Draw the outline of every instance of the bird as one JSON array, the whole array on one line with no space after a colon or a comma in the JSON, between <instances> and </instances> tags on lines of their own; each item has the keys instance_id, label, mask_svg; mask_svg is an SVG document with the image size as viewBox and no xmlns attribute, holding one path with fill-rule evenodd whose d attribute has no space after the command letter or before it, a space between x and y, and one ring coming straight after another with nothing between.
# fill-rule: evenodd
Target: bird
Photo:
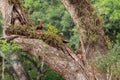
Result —
<instances>
[{"instance_id":1,"label":"bird","mask_svg":"<svg viewBox=\"0 0 120 80\"><path fill-rule=\"evenodd\" d=\"M61 36L62 42L66 44L67 43L69 43L69 41L64 38L64 34L62 33L63 32L59 33L60 38Z\"/></svg>"},{"instance_id":2,"label":"bird","mask_svg":"<svg viewBox=\"0 0 120 80\"><path fill-rule=\"evenodd\" d=\"M37 24L36 30L42 30L43 28L43 24L41 19L36 20L38 21L38 26Z\"/></svg>"}]
</instances>

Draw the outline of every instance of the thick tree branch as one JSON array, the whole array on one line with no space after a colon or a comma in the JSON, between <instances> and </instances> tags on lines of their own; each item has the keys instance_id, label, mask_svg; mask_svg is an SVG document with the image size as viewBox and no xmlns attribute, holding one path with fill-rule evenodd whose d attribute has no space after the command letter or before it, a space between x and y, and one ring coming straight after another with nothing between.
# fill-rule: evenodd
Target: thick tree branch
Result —
<instances>
[{"instance_id":1,"label":"thick tree branch","mask_svg":"<svg viewBox=\"0 0 120 80\"><path fill-rule=\"evenodd\" d=\"M65 79L70 80L88 80L87 77L87 76L84 69L83 70L82 63L81 65L78 61L74 60L70 55L69 57L69 53L74 54L74 52L70 50L64 48L64 51L60 49L57 49L48 45L41 41L36 39L31 39L21 38L17 38L13 41L15 42L21 46L22 50L35 57L39 59L45 58L43 59L45 63L46 64L52 68L54 70L62 75Z\"/></svg>"}]
</instances>

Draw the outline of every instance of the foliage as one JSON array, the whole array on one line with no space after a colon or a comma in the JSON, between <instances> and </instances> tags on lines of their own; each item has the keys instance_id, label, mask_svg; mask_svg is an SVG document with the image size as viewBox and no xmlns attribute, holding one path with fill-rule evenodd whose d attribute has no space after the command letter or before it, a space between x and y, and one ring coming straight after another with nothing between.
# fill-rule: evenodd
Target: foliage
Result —
<instances>
[{"instance_id":1,"label":"foliage","mask_svg":"<svg viewBox=\"0 0 120 80\"><path fill-rule=\"evenodd\" d=\"M72 48L76 50L77 48L78 50L78 45L79 41L80 37L79 39L79 34L76 28L73 28L72 30L73 32L72 37L71 37L69 42L71 42L69 44Z\"/></svg>"},{"instance_id":2,"label":"foliage","mask_svg":"<svg viewBox=\"0 0 120 80\"><path fill-rule=\"evenodd\" d=\"M72 31L71 32L72 28L73 30L74 24L70 16L67 11L66 11L64 6L63 6L59 0L45 0L47 1L41 0L34 0L34 4L33 5L33 0L25 0L25 5L27 8L28 9L28 13L29 13L32 20L37 24L37 19L39 18L41 19L43 23L45 28L49 27L47 26L49 25L54 26L57 30L58 28L58 32L62 32L65 38L66 37L68 39L69 39L73 36L71 35ZM51 31L54 32L54 30Z\"/></svg>"},{"instance_id":3,"label":"foliage","mask_svg":"<svg viewBox=\"0 0 120 80\"><path fill-rule=\"evenodd\" d=\"M119 76L120 74L120 45L118 42L117 45L116 43L110 51L109 49L109 51L106 55L102 55L96 58L97 60L97 65L98 69L99 69L108 74L112 74L112 76Z\"/></svg>"},{"instance_id":4,"label":"foliage","mask_svg":"<svg viewBox=\"0 0 120 80\"><path fill-rule=\"evenodd\" d=\"M4 54L5 52L8 57L13 51L20 49L20 48L17 44L13 43L9 43L3 40L0 40L0 52L1 50Z\"/></svg>"},{"instance_id":5,"label":"foliage","mask_svg":"<svg viewBox=\"0 0 120 80\"><path fill-rule=\"evenodd\" d=\"M115 42L117 40L115 39L120 40L119 38L120 34L120 22L119 24L120 18L120 13L119 15L120 11L120 8L119 10L120 6L119 0L103 0L105 1L99 0L91 0L94 6L100 15L103 16L105 22L103 23L105 23L104 26L105 33L109 36L110 40Z\"/></svg>"},{"instance_id":6,"label":"foliage","mask_svg":"<svg viewBox=\"0 0 120 80\"><path fill-rule=\"evenodd\" d=\"M5 73L4 80L13 80L12 77L13 76L8 75L10 74Z\"/></svg>"},{"instance_id":7,"label":"foliage","mask_svg":"<svg viewBox=\"0 0 120 80\"><path fill-rule=\"evenodd\" d=\"M110 43L113 42L117 42L117 44L112 43L114 44L114 45L110 51L109 50L108 54L104 55L102 55L98 57L97 58L98 64L97 62L98 67L97 65L98 68L106 73L110 74L109 75L113 74L111 75L114 76L114 77L119 75L120 71L120 62L119 64L120 60L119 61L120 55L119 57L120 53L120 46L119 48L120 44L119 46L120 40L120 22L119 24L120 18L120 13L119 15L120 9L119 11L120 5L119 0L102 0L104 1L100 0L91 0L92 3L100 15L103 17L104 21L104 25L103 27L106 35L108 35L108 37L109 37L111 41Z\"/></svg>"},{"instance_id":8,"label":"foliage","mask_svg":"<svg viewBox=\"0 0 120 80\"><path fill-rule=\"evenodd\" d=\"M49 69L42 79L43 80L57 80L55 79L60 80L64 80L61 76L54 72L53 70Z\"/></svg>"},{"instance_id":9,"label":"foliage","mask_svg":"<svg viewBox=\"0 0 120 80\"><path fill-rule=\"evenodd\" d=\"M58 33L58 29L54 26L50 24L48 24L47 28L47 32L56 33Z\"/></svg>"},{"instance_id":10,"label":"foliage","mask_svg":"<svg viewBox=\"0 0 120 80\"><path fill-rule=\"evenodd\" d=\"M4 22L2 19L2 15L0 13L0 37L2 33L2 26Z\"/></svg>"},{"instance_id":11,"label":"foliage","mask_svg":"<svg viewBox=\"0 0 120 80\"><path fill-rule=\"evenodd\" d=\"M43 63L43 67L42 65L42 61L40 61L37 59L29 55L24 53L25 52L23 52L19 54L19 57L21 57L21 61L25 69L25 71L26 69L28 73L32 79L37 80L37 73L35 67L39 69L38 71L41 72L41 74L38 75L41 75L41 80L57 80L55 79L59 80L63 80L63 78L58 74L51 69ZM46 70L46 72L44 73L42 73L44 71Z\"/></svg>"},{"instance_id":12,"label":"foliage","mask_svg":"<svg viewBox=\"0 0 120 80\"><path fill-rule=\"evenodd\" d=\"M120 33L117 33L116 38L117 38L116 42L120 43Z\"/></svg>"},{"instance_id":13,"label":"foliage","mask_svg":"<svg viewBox=\"0 0 120 80\"><path fill-rule=\"evenodd\" d=\"M5 66L4 64L4 69L8 69L8 71L11 67L12 62L11 64L12 61L9 59L10 57L14 52L15 51L20 52L20 48L17 44L13 43L9 43L3 40L0 40L0 58L1 56L5 58L5 63L4 61ZM13 76L8 75L10 74L5 72L4 75L5 80L13 80L12 77ZM2 73L1 69L3 69L1 67L3 66L0 66L0 70ZM1 61L0 59L0 63L1 65ZM0 77L1 79L1 75ZM0 74L1 74L1 73L0 72Z\"/></svg>"}]
</instances>

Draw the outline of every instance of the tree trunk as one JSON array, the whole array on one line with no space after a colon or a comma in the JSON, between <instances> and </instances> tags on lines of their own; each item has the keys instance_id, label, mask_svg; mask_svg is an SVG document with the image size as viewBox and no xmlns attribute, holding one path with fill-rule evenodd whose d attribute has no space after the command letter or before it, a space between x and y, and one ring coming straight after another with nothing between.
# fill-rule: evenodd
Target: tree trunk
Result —
<instances>
[{"instance_id":1,"label":"tree trunk","mask_svg":"<svg viewBox=\"0 0 120 80\"><path fill-rule=\"evenodd\" d=\"M6 56L5 53L0 52L0 55L6 60L10 61L11 66L12 64L13 72L16 73L18 79L21 80L31 80L29 76L23 67L19 58L18 59L18 55L16 55L17 53L15 50L10 56ZM4 79L3 78L3 80L4 80Z\"/></svg>"},{"instance_id":2,"label":"tree trunk","mask_svg":"<svg viewBox=\"0 0 120 80\"><path fill-rule=\"evenodd\" d=\"M80 46L82 50L83 53L86 54L87 58L94 58L92 57L94 52L99 51L101 53L106 53L107 49L107 44L105 38L104 32L102 28L102 21L100 17L100 16L97 15L94 9L91 5L89 1L87 0L61 0L61 1L64 5L68 11L70 13L71 17L75 23L78 30L80 34Z\"/></svg>"},{"instance_id":3,"label":"tree trunk","mask_svg":"<svg viewBox=\"0 0 120 80\"><path fill-rule=\"evenodd\" d=\"M10 56L10 60L13 61L11 63L14 70L19 80L31 80L29 76L23 67L20 61L20 60L16 54L18 53L16 52L15 52Z\"/></svg>"},{"instance_id":4,"label":"tree trunk","mask_svg":"<svg viewBox=\"0 0 120 80\"><path fill-rule=\"evenodd\" d=\"M19 37L18 39L18 37L14 39L14 42L21 46L22 50L35 57L39 59L42 59L45 63L46 64L61 75L66 80L95 80L93 79L106 80L102 77L92 76L95 78L90 79L88 73L86 73L86 69L84 67L82 63L72 50L67 46L65 44L60 47L61 48L53 47L39 40L35 39L30 39ZM32 25L29 20L27 16L26 16L22 6L20 0L14 0L15 1L14 3L13 0L4 0L0 0L1 4L0 5L0 9L4 18L6 25L5 23L5 27L7 27L7 29L5 29L5 34L10 35L6 32L8 32L8 27L11 27L9 26L19 24L22 25L26 25L27 27L31 27ZM77 25L78 28L81 32L79 20L77 17L79 17L80 18L78 14L76 14L76 10L79 11L77 6L76 8L77 3L75 1L77 0L74 0L73 1L73 2L67 0L61 0L66 6L67 9L67 6L73 6L71 7L68 7L68 11L72 14L73 19ZM82 28L83 28L82 33L86 32L85 33L85 36L83 36L84 42L85 40L84 44L87 45L87 43L91 46L92 44L95 48L95 44L97 44L97 42L94 44L93 45L94 40L92 41L87 41L85 37L89 36L87 35L88 33L91 34L93 34L89 32L92 30L92 26L87 25L84 25ZM82 15L84 20L85 18L86 20L85 16L90 16L90 14L86 13L88 14L84 15ZM98 28L99 27L95 26L95 32L97 27ZM74 12L76 17L73 16L73 14ZM86 24L90 23L89 22L85 22L85 23ZM102 47L103 46L103 42L101 42ZM90 30L88 29L87 31L88 26L90 29ZM68 3L73 4L71 5L68 4ZM73 11L73 13L70 11L71 10ZM100 34L99 37L97 37L99 40ZM82 0L78 0L78 2ZM83 24L84 22L80 22ZM102 31L101 27L100 30L101 31ZM97 32L94 34L98 34ZM74 2L75 4L73 7ZM93 22L90 22L91 25L92 25L91 23ZM16 1L18 2L16 3L15 3ZM104 34L102 33L101 33L102 35ZM100 46L99 44L98 48ZM89 51L91 51L90 48ZM89 72L88 70L87 72ZM86 8L85 9L86 11ZM89 35L90 36L92 35ZM88 43L89 42L91 43Z\"/></svg>"},{"instance_id":5,"label":"tree trunk","mask_svg":"<svg viewBox=\"0 0 120 80\"><path fill-rule=\"evenodd\" d=\"M94 66L91 65L95 64L91 62L95 59L96 55L95 53L98 52L102 53L100 54L105 54L107 51L108 50L106 41L103 29L102 28L103 25L102 18L98 15L97 14L92 6L89 1L90 0L61 0L61 1L64 5L70 14L71 17L76 25L76 27L78 30L80 34L80 40L79 47L82 52L82 55L84 60L86 64L85 63L85 68L87 69L89 77L90 80L94 80L96 76L96 78L97 80L97 77L99 77L98 79L102 80L105 79L105 75L103 75L94 69Z\"/></svg>"}]
</instances>

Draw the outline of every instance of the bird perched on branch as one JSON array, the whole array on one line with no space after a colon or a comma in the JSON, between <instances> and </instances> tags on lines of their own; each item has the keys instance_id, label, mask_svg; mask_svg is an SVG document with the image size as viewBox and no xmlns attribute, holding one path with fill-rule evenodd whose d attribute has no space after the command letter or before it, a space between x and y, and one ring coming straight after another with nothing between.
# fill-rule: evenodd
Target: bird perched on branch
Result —
<instances>
[{"instance_id":1,"label":"bird perched on branch","mask_svg":"<svg viewBox=\"0 0 120 80\"><path fill-rule=\"evenodd\" d=\"M42 20L40 19L36 20L38 21L38 26L37 24L36 30L42 30L43 28Z\"/></svg>"},{"instance_id":2,"label":"bird perched on branch","mask_svg":"<svg viewBox=\"0 0 120 80\"><path fill-rule=\"evenodd\" d=\"M69 43L69 41L64 38L64 34L62 32L60 33L59 34L62 39L63 43Z\"/></svg>"}]
</instances>

